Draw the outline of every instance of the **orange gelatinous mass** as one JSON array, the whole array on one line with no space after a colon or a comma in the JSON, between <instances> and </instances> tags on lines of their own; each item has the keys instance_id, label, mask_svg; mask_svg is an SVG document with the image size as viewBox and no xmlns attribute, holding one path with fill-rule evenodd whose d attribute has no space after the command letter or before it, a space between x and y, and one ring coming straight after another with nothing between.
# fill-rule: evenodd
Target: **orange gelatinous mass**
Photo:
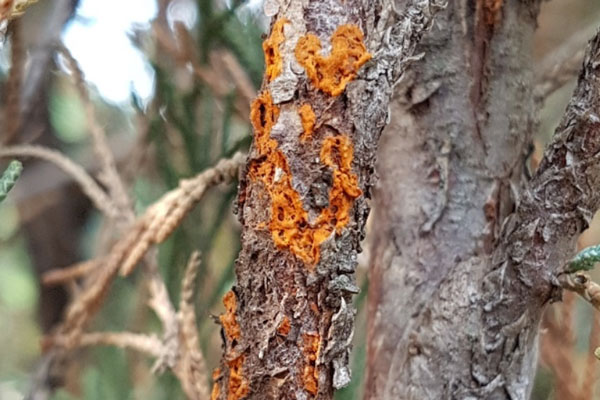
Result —
<instances>
[{"instance_id":1,"label":"orange gelatinous mass","mask_svg":"<svg viewBox=\"0 0 600 400\"><path fill-rule=\"evenodd\" d=\"M303 104L298 111L301 121L303 129L303 132L300 138L304 141L311 138L316 120L315 114L310 104Z\"/></svg>"},{"instance_id":2,"label":"orange gelatinous mass","mask_svg":"<svg viewBox=\"0 0 600 400\"><path fill-rule=\"evenodd\" d=\"M242 367L244 359L244 355L241 355L229 361L228 360L229 374L229 378L228 393L227 400L237 400L245 398L248 394L250 389L247 378L244 377L242 373Z\"/></svg>"},{"instance_id":3,"label":"orange gelatinous mass","mask_svg":"<svg viewBox=\"0 0 600 400\"><path fill-rule=\"evenodd\" d=\"M359 27L352 25L340 25L331 37L331 44L332 50L328 56L322 56L321 51L321 42L314 34L307 34L299 39L295 51L296 59L305 68L307 75L315 87L332 96L338 96L344 91L347 84L355 78L360 67L371 58L363 42L363 34Z\"/></svg>"},{"instance_id":4,"label":"orange gelatinous mass","mask_svg":"<svg viewBox=\"0 0 600 400\"><path fill-rule=\"evenodd\" d=\"M342 229L350 220L349 212L352 208L354 199L360 196L362 193L358 186L358 177L350 171L353 158L353 147L350 140L347 136L339 135L333 137L329 137L324 140L321 150L320 155L321 162L333 169L333 183L329 195L329 207L322 212L319 218L331 222L335 227L338 234Z\"/></svg>"},{"instance_id":5,"label":"orange gelatinous mass","mask_svg":"<svg viewBox=\"0 0 600 400\"><path fill-rule=\"evenodd\" d=\"M484 14L485 22L488 26L493 27L498 24L501 18L501 10L503 6L503 0L483 0L483 10Z\"/></svg>"},{"instance_id":6,"label":"orange gelatinous mass","mask_svg":"<svg viewBox=\"0 0 600 400\"><path fill-rule=\"evenodd\" d=\"M284 30L284 25L290 21L287 19L283 18L276 21L272 29L271 34L263 43L263 49L265 57L266 72L266 76L269 82L271 81L281 74L283 67L283 62L279 48L279 46L285 41Z\"/></svg>"},{"instance_id":7,"label":"orange gelatinous mass","mask_svg":"<svg viewBox=\"0 0 600 400\"><path fill-rule=\"evenodd\" d=\"M329 206L321 212L314 223L309 223L307 211L303 207L302 200L292 184L292 175L286 157L278 147L278 142L270 137L271 130L276 122L279 111L268 92L263 92L253 103L251 109L251 119L255 133L255 147L261 157L251 162L248 174L250 179L261 181L269 194L271 202L271 218L268 226L275 244L282 248L286 248L309 265L315 265L320 260L320 245L335 231L340 234L342 228L350 221L349 212L353 205L354 199L362 194L358 186L358 178L351 171L353 152L352 143L348 137L341 135L325 138L320 154L321 161L333 170L333 184L329 194Z\"/></svg>"},{"instance_id":8,"label":"orange gelatinous mass","mask_svg":"<svg viewBox=\"0 0 600 400\"><path fill-rule=\"evenodd\" d=\"M283 320L279 325L277 329L278 333L283 336L287 336L289 333L291 329L291 325L289 317L285 316Z\"/></svg>"},{"instance_id":9,"label":"orange gelatinous mass","mask_svg":"<svg viewBox=\"0 0 600 400\"><path fill-rule=\"evenodd\" d=\"M213 384L213 388L211 394L211 400L217 400L220 394L220 388L219 383L215 381L220 377L221 373L220 368L216 368L213 372L212 377L214 383Z\"/></svg>"},{"instance_id":10,"label":"orange gelatinous mass","mask_svg":"<svg viewBox=\"0 0 600 400\"><path fill-rule=\"evenodd\" d=\"M302 380L303 378L304 388L313 395L318 394L318 372L316 368L316 362L318 358L320 350L320 338L318 334L314 333L306 333L302 335L303 341L303 350L305 366L304 365Z\"/></svg>"},{"instance_id":11,"label":"orange gelatinous mass","mask_svg":"<svg viewBox=\"0 0 600 400\"><path fill-rule=\"evenodd\" d=\"M226 336L229 340L231 342L239 339L241 335L241 331L238 323L237 322L235 313L237 308L237 304L236 297L234 292L230 290L225 295L223 299L223 304L225 305L226 311L224 314L219 317L224 330Z\"/></svg>"}]
</instances>

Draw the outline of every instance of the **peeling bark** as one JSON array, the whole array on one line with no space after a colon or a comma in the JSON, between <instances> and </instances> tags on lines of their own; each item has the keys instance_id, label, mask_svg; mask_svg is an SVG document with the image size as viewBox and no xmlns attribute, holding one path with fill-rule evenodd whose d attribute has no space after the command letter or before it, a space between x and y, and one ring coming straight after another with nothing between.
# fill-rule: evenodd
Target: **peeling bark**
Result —
<instances>
[{"instance_id":1,"label":"peeling bark","mask_svg":"<svg viewBox=\"0 0 600 400\"><path fill-rule=\"evenodd\" d=\"M505 0L501 2L454 1L437 17L438 25L426 38L418 51L426 51L425 59L411 67L411 78L393 106L391 125L382 139L378 170L382 177L376 192L375 236L369 294L368 372L365 393L367 399L500 399L523 400L529 398L536 366L538 325L545 306L561 295L555 280L575 251L576 240L600 205L599 181L600 119L600 40L598 36L590 43L578 87L535 176L528 183L524 163L531 134L535 125L531 69L531 38L539 5L536 1ZM485 17L484 7L492 3L501 3L493 19Z\"/></svg>"},{"instance_id":2,"label":"peeling bark","mask_svg":"<svg viewBox=\"0 0 600 400\"><path fill-rule=\"evenodd\" d=\"M395 13L390 2L365 1L311 0L265 1L265 13L273 19L270 33L264 43L266 71L261 93L252 106L251 119L254 129L254 140L241 178L237 208L242 227L242 249L236 264L237 283L224 299L227 311L221 318L225 342L223 360L214 374L213 399L330 399L335 389L345 386L351 380L348 362L355 310L350 297L358 292L353 275L369 209L367 203L373 183L373 167L378 139L388 117L388 107L394 84L402 74L423 32L430 27L432 15L441 5L431 0L412 0L401 14Z\"/></svg>"}]
</instances>

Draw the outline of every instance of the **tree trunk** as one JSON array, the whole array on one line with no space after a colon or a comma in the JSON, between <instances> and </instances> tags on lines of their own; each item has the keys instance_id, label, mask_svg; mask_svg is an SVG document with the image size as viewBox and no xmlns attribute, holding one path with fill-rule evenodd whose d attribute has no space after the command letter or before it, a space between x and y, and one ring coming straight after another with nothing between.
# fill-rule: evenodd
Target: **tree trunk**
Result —
<instances>
[{"instance_id":1,"label":"tree trunk","mask_svg":"<svg viewBox=\"0 0 600 400\"><path fill-rule=\"evenodd\" d=\"M427 56L411 68L411 76L392 108L392 121L380 147L378 169L381 179L376 191L375 234L370 275L368 355L365 397L371 399L528 399L536 367L538 325L545 306L559 295L556 278L574 252L576 240L600 205L596 188L600 173L597 153L599 149L598 38L590 45L578 88L534 178L527 183L524 164L535 121L532 87L531 43L539 5L537 1L506 0L502 1L451 1L446 10L438 15L436 27L424 40L420 50Z\"/></svg>"},{"instance_id":2,"label":"tree trunk","mask_svg":"<svg viewBox=\"0 0 600 400\"><path fill-rule=\"evenodd\" d=\"M439 7L431 0L411 0L403 14L394 13L390 2L321 0L307 1L265 1L265 13L273 18L270 34L264 43L266 71L261 93L251 107L254 141L241 179L237 209L242 226L242 248L236 266L237 283L224 299L227 312L220 317L225 345L221 367L214 372L213 399L330 399L335 389L346 385L350 379L348 361L354 316L351 295L358 291L353 273L368 211L367 200L372 185L374 160L377 141L386 122L393 85L400 75L423 32L430 25L431 13Z\"/></svg>"}]
</instances>

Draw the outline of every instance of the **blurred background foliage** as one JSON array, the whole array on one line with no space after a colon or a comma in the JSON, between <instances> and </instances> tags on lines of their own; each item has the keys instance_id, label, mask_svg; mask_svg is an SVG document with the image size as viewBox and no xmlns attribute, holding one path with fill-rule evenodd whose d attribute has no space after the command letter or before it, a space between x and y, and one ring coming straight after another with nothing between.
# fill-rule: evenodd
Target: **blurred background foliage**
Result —
<instances>
[{"instance_id":1,"label":"blurred background foliage","mask_svg":"<svg viewBox=\"0 0 600 400\"><path fill-rule=\"evenodd\" d=\"M138 210L144 210L165 192L176 187L179 180L197 174L220 159L249 146L251 134L247 116L251 97L260 86L264 65L261 44L267 22L261 15L260 1L220 0L139 0L136 5L157 10L151 20L131 26L128 38L145 60L142 71L154 85L147 95L131 88L129 99L119 102L102 95L100 84L92 93L99 120L105 128L124 176L129 184ZM61 197L54 194L72 183L52 166L25 162L26 174L6 202L0 205L0 400L20 399L28 391L29 379L40 354L40 339L44 330L39 313L45 313L39 281L41 271L68 265L50 265L48 258L36 257L36 240L44 240L23 226L47 212ZM239 226L232 212L236 191L235 184L212 189L170 239L159 247L159 265L173 301L177 303L183 270L190 253L197 248L202 254L196 305L202 348L210 368L217 366L222 338L212 316L222 312L221 298L234 282L233 265L239 249ZM56 393L53 399L169 399L184 398L178 383L169 371L157 377L151 373L152 361L133 352L106 347L83 350L65 372L65 387ZM39 94L46 114L44 133L22 132L12 143L49 142L93 172L95 166L83 106L75 89L63 70L60 58L52 58L48 83ZM117 280L93 325L96 330L158 331L158 321L145 305L146 291L135 276ZM537 60L541 60L582 27L598 25L600 5L588 0L556 0L544 3L535 45ZM20 39L35 47L35 35L25 28L42 22L52 8L42 0L23 17L23 21L10 27L8 37L0 49L0 73L3 131L16 117L10 110L11 65L15 65L15 40ZM71 209L82 229L68 244L78 260L90 259L106 246L110 231L98 213L85 207ZM352 363L354 376L351 385L337 393L336 399L360 399L365 353L365 300L368 288L365 276L367 255L362 256L359 271L361 294L355 297L358 313ZM536 139L536 155L541 152L568 101L573 85L568 85L550 98L541 113L541 127ZM593 310L578 300L575 307L576 366L585 364ZM553 398L553 372L541 365L533 396L534 400ZM581 245L597 244L600 240L600 223L596 220ZM90 2L119 14L118 1L82 0L82 9ZM81 16L76 10L72 20L86 25L90 19L110 18L112 12ZM42 222L46 234L63 235L69 227ZM96 43L87 43L90 52L112 46L109 34ZM100 62L119 65L117 56ZM34 211L22 208L22 204L35 204Z\"/></svg>"}]
</instances>

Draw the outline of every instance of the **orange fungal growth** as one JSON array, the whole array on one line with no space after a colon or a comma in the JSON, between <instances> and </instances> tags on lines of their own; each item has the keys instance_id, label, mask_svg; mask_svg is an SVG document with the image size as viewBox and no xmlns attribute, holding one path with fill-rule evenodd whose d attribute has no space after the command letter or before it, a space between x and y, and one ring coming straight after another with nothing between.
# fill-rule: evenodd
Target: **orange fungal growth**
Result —
<instances>
[{"instance_id":1,"label":"orange fungal growth","mask_svg":"<svg viewBox=\"0 0 600 400\"><path fill-rule=\"evenodd\" d=\"M352 145L348 137L340 136L325 139L321 153L321 161L333 170L333 184L329 196L329 207L323 210L313 224L309 223L308 213L303 207L302 200L292 184L292 174L285 156L278 146L278 142L270 137L270 133L277 120L279 109L272 102L269 92L263 92L251 105L251 120L255 131L254 146L261 157L251 162L248 172L249 179L262 182L270 197L271 203L271 216L268 226L275 244L279 247L288 249L299 258L309 265L315 265L320 260L320 245L335 231L340 234L342 228L349 222L349 211L353 204L353 200L361 194L356 176L350 172L353 155Z\"/></svg>"},{"instance_id":2,"label":"orange fungal growth","mask_svg":"<svg viewBox=\"0 0 600 400\"><path fill-rule=\"evenodd\" d=\"M277 331L280 335L284 336L288 335L291 329L290 319L286 316L285 316L283 320L279 325L277 329Z\"/></svg>"},{"instance_id":3,"label":"orange fungal growth","mask_svg":"<svg viewBox=\"0 0 600 400\"><path fill-rule=\"evenodd\" d=\"M303 351L305 364L302 377L305 390L313 395L317 395L318 391L318 373L316 365L320 350L320 338L318 334L314 333L306 333L302 335L303 341Z\"/></svg>"},{"instance_id":4,"label":"orange fungal growth","mask_svg":"<svg viewBox=\"0 0 600 400\"><path fill-rule=\"evenodd\" d=\"M279 115L279 108L273 104L271 95L267 90L259 95L251 105L250 119L254 129L254 135L255 145L258 151L261 155L265 155L273 151L277 148L277 142L273 139L270 138L270 133Z\"/></svg>"},{"instance_id":5,"label":"orange fungal growth","mask_svg":"<svg viewBox=\"0 0 600 400\"><path fill-rule=\"evenodd\" d=\"M219 398L220 392L220 387L216 382L213 384L213 388L211 392L211 400L216 400Z\"/></svg>"},{"instance_id":6,"label":"orange fungal growth","mask_svg":"<svg viewBox=\"0 0 600 400\"><path fill-rule=\"evenodd\" d=\"M216 368L213 372L212 374L213 384L213 388L211 394L211 400L217 400L220 394L220 387L216 380L220 377L221 373L220 368Z\"/></svg>"},{"instance_id":7,"label":"orange fungal growth","mask_svg":"<svg viewBox=\"0 0 600 400\"><path fill-rule=\"evenodd\" d=\"M249 389L248 379L242 375L242 369L244 358L242 354L236 356L235 350L229 350L227 354L228 359L227 364L229 371L227 387L227 400L237 400L242 399L247 396ZM219 317L229 344L240 339L241 335L240 327L236 319L237 301L235 293L230 290L225 295L223 299L223 303L226 309L225 313ZM215 382L211 395L211 400L216 400L221 394L219 385ZM213 380L216 381L221 375L221 371L218 367L213 373Z\"/></svg>"},{"instance_id":8,"label":"orange fungal growth","mask_svg":"<svg viewBox=\"0 0 600 400\"><path fill-rule=\"evenodd\" d=\"M303 130L301 137L303 141L311 138L316 120L315 114L310 104L304 104L299 108L298 112L301 119Z\"/></svg>"},{"instance_id":9,"label":"orange fungal growth","mask_svg":"<svg viewBox=\"0 0 600 400\"><path fill-rule=\"evenodd\" d=\"M503 6L503 0L483 0L484 14L485 22L488 26L493 27L498 24L501 18L501 10Z\"/></svg>"},{"instance_id":10,"label":"orange fungal growth","mask_svg":"<svg viewBox=\"0 0 600 400\"><path fill-rule=\"evenodd\" d=\"M290 21L285 18L283 18L276 21L272 29L271 34L263 43L263 49L265 56L266 72L266 76L269 82L271 81L281 74L283 66L283 62L279 48L279 46L285 41L284 30L284 25Z\"/></svg>"},{"instance_id":11,"label":"orange fungal growth","mask_svg":"<svg viewBox=\"0 0 600 400\"><path fill-rule=\"evenodd\" d=\"M235 314L237 307L237 303L236 296L234 292L230 290L225 295L223 299L223 303L225 306L226 310L225 314L221 315L219 318L223 327L226 336L231 343L234 340L238 340L241 335L241 331L239 325L236 320L236 316Z\"/></svg>"},{"instance_id":12,"label":"orange fungal growth","mask_svg":"<svg viewBox=\"0 0 600 400\"><path fill-rule=\"evenodd\" d=\"M296 46L295 55L299 63L305 68L307 75L315 87L333 96L338 96L344 91L347 84L355 78L360 67L371 58L363 42L363 34L359 27L352 25L340 25L331 37L332 50L328 57L321 55L321 44L319 38L310 33L300 38Z\"/></svg>"},{"instance_id":13,"label":"orange fungal growth","mask_svg":"<svg viewBox=\"0 0 600 400\"><path fill-rule=\"evenodd\" d=\"M340 233L342 228L350 221L349 212L353 205L353 200L363 193L358 186L358 179L356 175L351 172L351 165L353 157L353 147L348 137L340 135L326 138L323 143L320 154L320 158L323 163L333 169L333 184L329 196L330 205L319 217L330 221L335 226L337 233Z\"/></svg>"},{"instance_id":14,"label":"orange fungal growth","mask_svg":"<svg viewBox=\"0 0 600 400\"><path fill-rule=\"evenodd\" d=\"M249 392L249 384L247 378L244 377L242 373L242 367L244 359L244 355L241 355L227 362L229 369L229 376L228 393L227 400L237 400L245 398Z\"/></svg>"}]
</instances>

